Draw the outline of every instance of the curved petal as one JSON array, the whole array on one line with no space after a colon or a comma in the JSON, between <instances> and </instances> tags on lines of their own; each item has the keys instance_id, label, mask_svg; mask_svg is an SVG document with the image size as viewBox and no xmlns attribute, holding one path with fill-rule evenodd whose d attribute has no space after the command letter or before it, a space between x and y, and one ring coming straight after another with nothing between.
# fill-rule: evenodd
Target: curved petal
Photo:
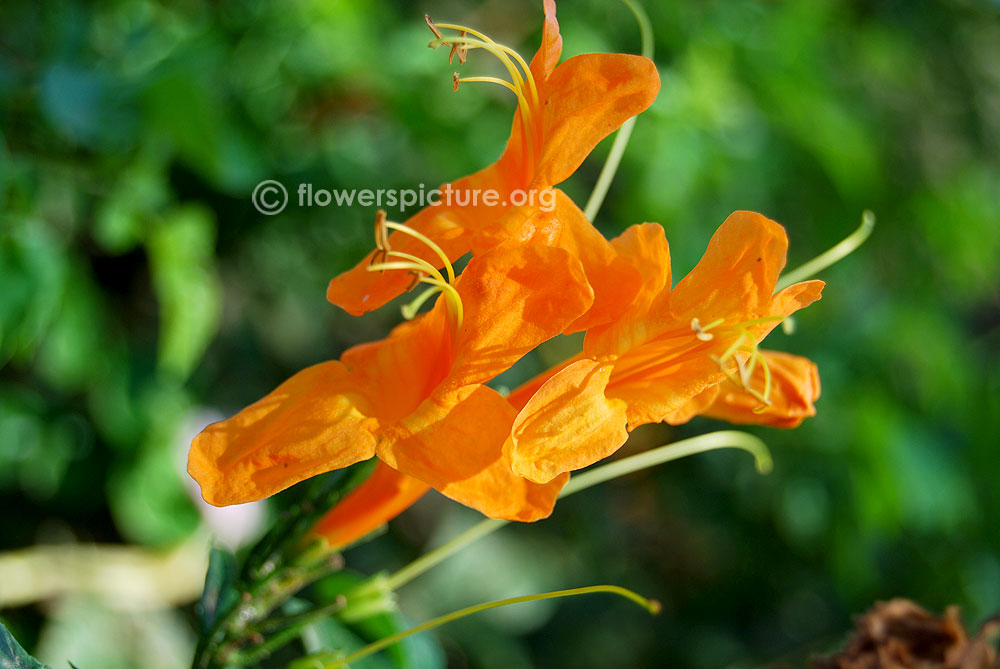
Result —
<instances>
[{"instance_id":1,"label":"curved petal","mask_svg":"<svg viewBox=\"0 0 1000 669\"><path fill-rule=\"evenodd\" d=\"M607 325L588 329L584 349L589 356L596 357L622 353L644 342L655 334L654 324L668 314L671 280L669 248L662 226L652 223L631 226L611 243L616 253L633 267L642 279L633 298L622 301L627 307L627 311Z\"/></svg>"},{"instance_id":2,"label":"curved petal","mask_svg":"<svg viewBox=\"0 0 1000 669\"><path fill-rule=\"evenodd\" d=\"M312 533L325 539L332 549L340 548L360 539L394 518L407 509L428 491L430 487L421 481L408 476L379 461L371 475L345 498L335 506L317 523Z\"/></svg>"},{"instance_id":3,"label":"curved petal","mask_svg":"<svg viewBox=\"0 0 1000 669\"><path fill-rule=\"evenodd\" d=\"M762 408L760 401L728 381L719 384L721 391L712 403L700 411L703 415L738 424L758 424L784 428L796 428L805 418L816 415L814 403L820 394L820 382L816 365L805 357L775 351L761 351L768 365L771 376L770 406ZM764 369L758 364L751 379L752 387L762 391L764 385Z\"/></svg>"},{"instance_id":4,"label":"curved petal","mask_svg":"<svg viewBox=\"0 0 1000 669\"><path fill-rule=\"evenodd\" d=\"M683 418L683 407L695 397L721 382L726 377L718 364L704 354L685 358L654 374L626 376L617 372L612 378L606 392L607 396L625 403L629 430L645 424L667 421L677 412L677 420ZM624 376L621 380L616 376Z\"/></svg>"},{"instance_id":5,"label":"curved petal","mask_svg":"<svg viewBox=\"0 0 1000 669\"><path fill-rule=\"evenodd\" d=\"M367 403L358 392L357 384L341 363L333 361L312 366L293 376L268 395L231 418L208 426L192 442L188 463L188 473L201 485L203 497L211 504L219 506L259 500L312 476L368 459L375 453L375 439L370 432L377 422L368 417Z\"/></svg>"},{"instance_id":6,"label":"curved petal","mask_svg":"<svg viewBox=\"0 0 1000 669\"><path fill-rule=\"evenodd\" d=\"M470 386L451 393L431 397L417 412L400 424L388 427L380 436L377 455L391 466L431 485L446 496L480 511L490 517L521 521L532 521L549 516L557 497L568 476L557 477L545 486L533 483L515 474L502 456L502 447L517 412L498 393L485 386Z\"/></svg>"},{"instance_id":7,"label":"curved petal","mask_svg":"<svg viewBox=\"0 0 1000 669\"><path fill-rule=\"evenodd\" d=\"M706 409L712 405L716 400L720 393L721 384L716 384L709 387L699 393L689 400L679 408L671 412L664 417L663 421L671 425L681 425L688 422L696 416L704 413Z\"/></svg>"},{"instance_id":8,"label":"curved petal","mask_svg":"<svg viewBox=\"0 0 1000 669\"><path fill-rule=\"evenodd\" d=\"M559 184L573 174L598 143L632 117L647 109L656 97L660 87L659 77L654 63L645 57L623 54L586 54L571 58L555 68L543 87L541 104L543 111L543 145L532 183L537 189Z\"/></svg>"},{"instance_id":9,"label":"curved petal","mask_svg":"<svg viewBox=\"0 0 1000 669\"><path fill-rule=\"evenodd\" d=\"M522 245L504 244L485 254L472 259L455 285L463 301L465 316L456 348L457 354L447 384L450 389L485 382L513 365L517 360L543 342L560 333L566 326L589 308L593 295L579 262L565 250L530 243Z\"/></svg>"},{"instance_id":10,"label":"curved petal","mask_svg":"<svg viewBox=\"0 0 1000 669\"><path fill-rule=\"evenodd\" d=\"M540 389L542 385L569 365L583 358L583 354L580 353L544 371L510 392L506 397L507 401L516 409L519 411L524 407L534 394Z\"/></svg>"},{"instance_id":11,"label":"curved petal","mask_svg":"<svg viewBox=\"0 0 1000 669\"><path fill-rule=\"evenodd\" d=\"M431 310L414 320L400 324L384 340L359 345L347 350L340 359L356 378L363 380L365 387L370 389L371 415L383 423L399 420L414 411L448 375L454 358L453 320L449 315L445 299L439 296L437 302Z\"/></svg>"},{"instance_id":12,"label":"curved petal","mask_svg":"<svg viewBox=\"0 0 1000 669\"><path fill-rule=\"evenodd\" d=\"M543 0L544 20L543 24L541 45L529 65L533 76L537 82L541 83L547 80L557 65L562 52L562 40L559 30L559 26L556 16L556 6L554 0Z\"/></svg>"},{"instance_id":13,"label":"curved petal","mask_svg":"<svg viewBox=\"0 0 1000 669\"><path fill-rule=\"evenodd\" d=\"M670 306L675 314L686 317L700 316L703 324L719 317L729 318L743 313L741 320L762 317L761 306L769 304L779 274L785 264L788 242L784 228L774 221L754 212L738 211L729 216L713 236L704 255L693 270L679 282L672 292Z\"/></svg>"},{"instance_id":14,"label":"curved petal","mask_svg":"<svg viewBox=\"0 0 1000 669\"><path fill-rule=\"evenodd\" d=\"M614 453L627 440L625 402L607 398L604 393L613 365L586 359L570 364L546 382L527 403L517 416L505 454L516 473L530 480L545 483L566 472L588 466Z\"/></svg>"},{"instance_id":15,"label":"curved petal","mask_svg":"<svg viewBox=\"0 0 1000 669\"><path fill-rule=\"evenodd\" d=\"M492 231L483 231L478 237L475 249L492 247L502 240L511 239L522 243L530 241L565 250L578 259L594 292L593 304L589 309L565 328L566 334L591 328L616 320L628 309L641 283L640 273L624 258L619 256L615 249L591 223L571 199L560 189L545 191L555 196L550 208L522 207L512 209Z\"/></svg>"}]
</instances>

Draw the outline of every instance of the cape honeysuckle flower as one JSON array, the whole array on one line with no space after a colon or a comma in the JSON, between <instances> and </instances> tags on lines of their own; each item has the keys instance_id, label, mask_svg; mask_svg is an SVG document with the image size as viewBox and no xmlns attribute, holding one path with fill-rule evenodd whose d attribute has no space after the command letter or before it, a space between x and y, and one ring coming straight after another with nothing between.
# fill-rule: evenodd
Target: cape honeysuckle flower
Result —
<instances>
[{"instance_id":1,"label":"cape honeysuckle flower","mask_svg":"<svg viewBox=\"0 0 1000 669\"><path fill-rule=\"evenodd\" d=\"M672 290L668 247L661 227L652 223L632 227L612 242L621 255L631 258L644 276L642 287L625 314L614 323L587 331L583 352L507 399L521 408L504 449L514 471L528 479L541 483L609 456L625 442L629 431L640 425L655 422L682 422L691 417L687 405L702 393L728 380L735 382L762 407L773 405L774 381L767 359L758 348L759 342L783 319L819 298L824 282L806 280L774 294L775 283L784 264L788 238L780 225L754 212L735 212L718 229L699 264ZM760 389L750 383L758 373L766 381Z\"/></svg>"},{"instance_id":2,"label":"cape honeysuckle flower","mask_svg":"<svg viewBox=\"0 0 1000 669\"><path fill-rule=\"evenodd\" d=\"M807 358L779 351L759 350L762 360L755 368L745 384L742 379L728 379L702 392L669 417L670 424L681 424L698 414L736 424L752 424L783 428L796 428L805 418L817 415L814 403L820 394L820 381L816 365ZM759 398L766 390L768 403L762 403ZM745 385L755 388L757 393L746 392Z\"/></svg>"},{"instance_id":3,"label":"cape honeysuckle flower","mask_svg":"<svg viewBox=\"0 0 1000 669\"><path fill-rule=\"evenodd\" d=\"M442 187L441 203L423 209L405 223L435 241L453 262L471 250L476 255L507 239L537 241L567 249L579 258L595 294L594 309L568 329L579 330L612 320L623 309L638 286L639 274L618 258L609 244L568 197L554 186L568 178L602 139L651 104L660 87L655 65L644 57L621 54L589 54L576 56L558 65L562 45L553 0L545 0L542 44L529 65L513 50L468 27L427 21L435 36L431 47L446 46L464 62L466 51L479 49L499 58L511 80L488 77L455 77L456 86L462 82L491 82L507 87L516 95L518 107L505 151L496 163L474 174ZM330 282L327 298L355 316L374 310L405 291L408 278L395 274L374 275L366 270L370 257ZM395 233L388 239L392 248L412 254L441 267L440 261L412 239ZM491 206L483 202L486 191L496 191L500 203ZM456 36L444 36L443 30L458 31ZM528 202L515 202L515 192Z\"/></svg>"},{"instance_id":4,"label":"cape honeysuckle flower","mask_svg":"<svg viewBox=\"0 0 1000 669\"><path fill-rule=\"evenodd\" d=\"M326 514L313 529L313 534L323 538L332 550L344 547L365 536L406 510L429 490L430 486L422 481L406 475L379 461L371 475Z\"/></svg>"},{"instance_id":5,"label":"cape honeysuckle flower","mask_svg":"<svg viewBox=\"0 0 1000 669\"><path fill-rule=\"evenodd\" d=\"M534 520L548 515L566 476L539 485L514 474L501 454L517 412L501 395L484 384L588 310L594 297L578 260L567 251L535 244L502 244L472 259L456 281L451 263L444 262L447 276L417 257L389 248L385 242L387 228L421 239L436 255L444 252L420 233L383 220L379 239L380 255L369 269L380 272L410 271L432 287L416 303L439 291L441 296L425 315L396 327L385 340L349 348L339 360L316 364L291 377L269 395L229 419L207 427L192 443L187 470L201 484L203 497L214 505L236 504L266 497L306 478L377 456L390 467L490 516L516 520Z\"/></svg>"}]
</instances>

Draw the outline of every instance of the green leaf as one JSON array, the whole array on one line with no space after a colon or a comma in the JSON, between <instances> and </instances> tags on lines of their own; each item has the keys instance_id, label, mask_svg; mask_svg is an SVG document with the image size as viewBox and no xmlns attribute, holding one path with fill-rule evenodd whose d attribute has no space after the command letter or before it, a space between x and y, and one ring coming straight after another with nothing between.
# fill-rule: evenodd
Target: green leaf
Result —
<instances>
[{"instance_id":1,"label":"green leaf","mask_svg":"<svg viewBox=\"0 0 1000 669\"><path fill-rule=\"evenodd\" d=\"M41 663L26 652L18 643L4 625L0 622L0 669L50 669L48 666Z\"/></svg>"},{"instance_id":2,"label":"green leaf","mask_svg":"<svg viewBox=\"0 0 1000 669\"><path fill-rule=\"evenodd\" d=\"M211 551L204 589L197 608L201 620L203 633L207 633L218 619L220 615L224 615L239 599L238 591L235 586L238 573L238 567L235 555L225 550L213 547Z\"/></svg>"},{"instance_id":3,"label":"green leaf","mask_svg":"<svg viewBox=\"0 0 1000 669\"><path fill-rule=\"evenodd\" d=\"M158 362L161 370L181 379L185 379L200 359L215 333L221 313L221 286L214 267L215 224L211 213L203 207L186 206L172 211L152 232L147 242L154 287L160 307L160 334Z\"/></svg>"}]
</instances>

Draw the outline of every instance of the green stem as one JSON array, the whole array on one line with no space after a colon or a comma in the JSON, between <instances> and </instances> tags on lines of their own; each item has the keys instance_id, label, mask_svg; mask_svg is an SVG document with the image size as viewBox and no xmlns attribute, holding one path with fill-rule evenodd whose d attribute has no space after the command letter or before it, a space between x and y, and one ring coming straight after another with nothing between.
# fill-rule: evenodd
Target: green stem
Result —
<instances>
[{"instance_id":1,"label":"green stem","mask_svg":"<svg viewBox=\"0 0 1000 669\"><path fill-rule=\"evenodd\" d=\"M480 522L439 547L415 560L388 577L386 584L388 590L395 591L401 586L427 571L451 555L458 552L468 545L506 525L509 521L489 518Z\"/></svg>"},{"instance_id":2,"label":"green stem","mask_svg":"<svg viewBox=\"0 0 1000 669\"><path fill-rule=\"evenodd\" d=\"M458 619L480 612L496 608L520 603L595 593L607 593L620 595L641 606L654 615L660 612L660 602L647 599L630 590L618 586L608 585L598 585L511 598L470 606L433 619L415 627L378 640L340 659L333 660L329 663L321 661L314 664L315 658L302 658L302 664L296 663L294 667L315 667L325 669L333 669L343 667L371 655L412 635L435 628Z\"/></svg>"},{"instance_id":3,"label":"green stem","mask_svg":"<svg viewBox=\"0 0 1000 669\"><path fill-rule=\"evenodd\" d=\"M636 118L632 117L625 122L618 131L601 172L589 198L584 208L584 213L587 219L593 221L601 207L619 166L635 125ZM639 25L641 45L641 55L652 60L654 49L654 43L652 27L648 17L638 1L628 0L621 0L635 16Z\"/></svg>"},{"instance_id":4,"label":"green stem","mask_svg":"<svg viewBox=\"0 0 1000 669\"><path fill-rule=\"evenodd\" d=\"M862 214L862 220L860 226L849 236L825 252L797 268L782 275L776 285L775 292L778 292L795 283L808 279L818 273L846 257L864 243L870 235L876 220L873 211L865 210Z\"/></svg>"},{"instance_id":5,"label":"green stem","mask_svg":"<svg viewBox=\"0 0 1000 669\"><path fill-rule=\"evenodd\" d=\"M572 477L561 492L560 497L565 497L600 483L644 469L692 455L722 448L736 448L749 452L754 458L757 471L762 474L769 474L773 465L769 451L763 441L747 433L736 431L719 431L681 441L631 456L581 473Z\"/></svg>"},{"instance_id":6,"label":"green stem","mask_svg":"<svg viewBox=\"0 0 1000 669\"><path fill-rule=\"evenodd\" d=\"M737 448L747 451L754 457L757 470L762 473L770 473L772 461L766 445L759 439L747 433L736 431L718 431L666 445L574 475L559 494L563 498L602 482L660 464L692 455L722 448ZM427 553L388 577L386 583L390 590L394 591L479 539L505 526L509 521L497 519L485 519L439 547Z\"/></svg>"}]
</instances>

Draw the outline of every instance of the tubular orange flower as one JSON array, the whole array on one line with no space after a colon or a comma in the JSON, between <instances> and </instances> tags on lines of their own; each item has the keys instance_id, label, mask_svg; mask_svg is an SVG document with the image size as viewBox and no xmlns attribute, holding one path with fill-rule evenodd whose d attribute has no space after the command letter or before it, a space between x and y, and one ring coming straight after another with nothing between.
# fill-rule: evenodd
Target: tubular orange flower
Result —
<instances>
[{"instance_id":1,"label":"tubular orange flower","mask_svg":"<svg viewBox=\"0 0 1000 669\"><path fill-rule=\"evenodd\" d=\"M779 351L760 350L763 362L757 365L747 384L762 394L769 384L768 404L762 404L756 396L747 392L742 386L728 379L698 395L669 417L670 424L680 424L697 415L703 415L736 424L752 424L783 428L793 428L799 426L805 418L817 415L814 403L820 395L820 381L816 365L807 358Z\"/></svg>"},{"instance_id":2,"label":"tubular orange flower","mask_svg":"<svg viewBox=\"0 0 1000 669\"><path fill-rule=\"evenodd\" d=\"M470 251L479 254L507 239L532 240L567 249L579 258L596 295L594 311L570 325L569 330L579 330L614 319L638 285L638 275L619 257L571 200L554 186L571 176L600 140L651 104L660 86L654 63L643 57L620 54L585 54L558 64L562 45L553 0L545 0L542 44L529 65L515 51L470 28L460 25L428 23L435 37L430 46L451 46L451 54L463 62L468 50L481 50L498 58L509 74L510 81L491 77L455 77L456 86L463 82L498 83L513 92L519 102L506 150L496 163L474 174L442 187L442 203L421 210L405 223L440 245L451 262ZM374 275L365 270L370 258L330 281L327 299L355 316L378 308L407 289L407 278L398 274ZM441 268L440 260L427 253L427 247L395 233L387 240L392 248L419 256ZM487 206L480 194L490 190L498 192L501 205ZM512 196L517 190L533 199L515 207ZM552 207L542 206L542 198L552 198ZM457 31L457 35L447 37L442 31Z\"/></svg>"},{"instance_id":3,"label":"tubular orange flower","mask_svg":"<svg viewBox=\"0 0 1000 669\"><path fill-rule=\"evenodd\" d=\"M397 471L380 461L367 479L325 515L314 528L313 534L324 538L333 550L346 546L363 537L394 518L411 506L431 488L426 483Z\"/></svg>"},{"instance_id":4,"label":"tubular orange flower","mask_svg":"<svg viewBox=\"0 0 1000 669\"><path fill-rule=\"evenodd\" d=\"M784 318L819 298L824 283L815 280L795 284L774 295L776 280L785 262L787 238L781 225L752 212L735 212L719 227L700 263L672 291L668 248L661 227L650 223L632 227L611 243L623 256L631 258L644 277L642 286L626 313L614 323L588 331L582 353L507 399L521 409L504 449L514 472L541 484L565 472L590 465L614 452L626 441L628 431L649 422L680 422L690 417L690 402L728 379L761 406L772 406L776 395L774 377L767 359L758 348L759 342ZM765 379L762 387L751 383L758 373Z\"/></svg>"},{"instance_id":5,"label":"tubular orange flower","mask_svg":"<svg viewBox=\"0 0 1000 669\"><path fill-rule=\"evenodd\" d=\"M263 498L306 478L376 456L392 468L490 516L529 521L549 514L564 478L542 486L515 475L502 457L502 446L516 415L516 409L485 383L542 342L554 336L591 306L593 295L578 261L565 250L533 244L518 246L506 243L472 260L454 284L423 264L387 247L373 270L427 272L419 279L444 293L427 314L396 327L385 340L351 348L337 361L324 362L297 373L269 395L229 419L209 426L193 441L187 466L209 504L227 505ZM455 273L446 265L449 280Z\"/></svg>"}]
</instances>

